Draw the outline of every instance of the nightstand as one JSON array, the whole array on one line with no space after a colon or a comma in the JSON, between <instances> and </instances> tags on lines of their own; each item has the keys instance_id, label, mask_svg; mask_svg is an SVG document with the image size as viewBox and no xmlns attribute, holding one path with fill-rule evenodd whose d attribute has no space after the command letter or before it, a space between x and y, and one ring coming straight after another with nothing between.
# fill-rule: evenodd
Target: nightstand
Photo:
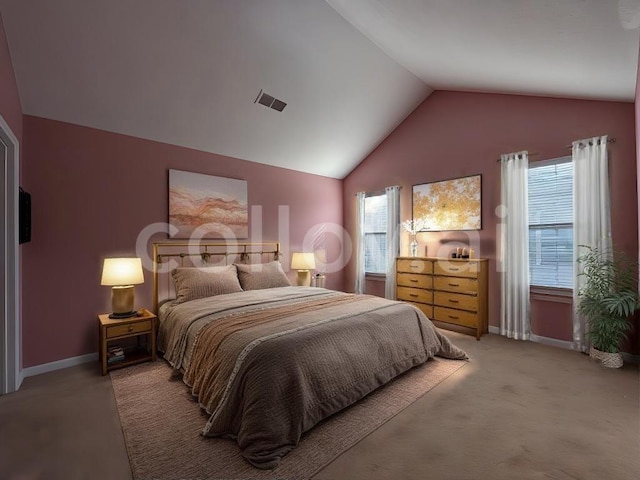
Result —
<instances>
[{"instance_id":1,"label":"nightstand","mask_svg":"<svg viewBox=\"0 0 640 480\"><path fill-rule=\"evenodd\" d=\"M110 319L108 314L98 315L99 325L99 356L103 376L111 370L143 362L156 360L156 316L145 308L137 310L139 315L124 319ZM124 359L113 363L108 363L107 356L107 349L110 343L136 336L136 347L125 349ZM142 346L142 339L146 340Z\"/></svg>"}]
</instances>

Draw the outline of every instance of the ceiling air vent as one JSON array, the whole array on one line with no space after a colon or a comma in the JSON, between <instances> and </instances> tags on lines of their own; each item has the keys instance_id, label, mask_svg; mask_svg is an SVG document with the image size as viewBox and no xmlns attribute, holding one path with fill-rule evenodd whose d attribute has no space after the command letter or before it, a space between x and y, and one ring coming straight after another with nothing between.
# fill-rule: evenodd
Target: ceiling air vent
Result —
<instances>
[{"instance_id":1,"label":"ceiling air vent","mask_svg":"<svg viewBox=\"0 0 640 480\"><path fill-rule=\"evenodd\" d=\"M287 104L284 102L272 96L267 94L260 90L260 91L254 103L258 103L265 106L273 109L277 111L282 112Z\"/></svg>"}]
</instances>

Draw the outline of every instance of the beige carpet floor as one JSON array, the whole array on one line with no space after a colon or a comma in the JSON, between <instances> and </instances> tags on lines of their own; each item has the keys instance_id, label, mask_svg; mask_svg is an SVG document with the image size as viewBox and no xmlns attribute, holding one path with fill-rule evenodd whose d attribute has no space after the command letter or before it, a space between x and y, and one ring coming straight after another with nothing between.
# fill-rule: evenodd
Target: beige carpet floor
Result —
<instances>
[{"instance_id":1,"label":"beige carpet floor","mask_svg":"<svg viewBox=\"0 0 640 480\"><path fill-rule=\"evenodd\" d=\"M579 353L534 343L516 341L489 334L476 341L474 337L453 332L443 332L472 357L470 362L332 461L313 476L313 480L604 480L638 480L640 469L640 379L638 365L626 363L621 370L606 369ZM26 378L19 392L0 396L0 479L85 480L132 480L132 475L110 376L101 376L98 361ZM204 475L194 475L188 480L204 480Z\"/></svg>"},{"instance_id":2,"label":"beige carpet floor","mask_svg":"<svg viewBox=\"0 0 640 480\"><path fill-rule=\"evenodd\" d=\"M111 376L134 479L215 478L267 479L272 478L307 479L343 452L390 419L468 362L436 358L424 365L416 368L368 396L364 400L332 417L304 435L298 447L283 458L279 467L272 471L262 471L254 468L242 458L234 440L203 437L200 433L207 419L206 415L193 400L187 388L179 378L172 375L170 367L163 361L111 372Z\"/></svg>"}]
</instances>

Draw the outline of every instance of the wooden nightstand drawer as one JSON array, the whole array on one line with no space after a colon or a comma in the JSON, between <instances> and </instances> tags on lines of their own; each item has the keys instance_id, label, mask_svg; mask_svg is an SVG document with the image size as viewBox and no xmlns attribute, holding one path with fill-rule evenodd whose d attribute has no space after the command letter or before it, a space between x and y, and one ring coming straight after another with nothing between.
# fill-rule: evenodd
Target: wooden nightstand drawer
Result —
<instances>
[{"instance_id":1,"label":"wooden nightstand drawer","mask_svg":"<svg viewBox=\"0 0 640 480\"><path fill-rule=\"evenodd\" d=\"M432 262L426 260L416 259L397 259L397 272L420 273L429 274L433 273Z\"/></svg>"},{"instance_id":2,"label":"wooden nightstand drawer","mask_svg":"<svg viewBox=\"0 0 640 480\"><path fill-rule=\"evenodd\" d=\"M438 276L434 278L434 289L437 290L459 293L471 294L475 295L479 292L478 284L478 280L474 278L460 278L452 277Z\"/></svg>"},{"instance_id":3,"label":"wooden nightstand drawer","mask_svg":"<svg viewBox=\"0 0 640 480\"><path fill-rule=\"evenodd\" d=\"M440 292L436 291L434 294L434 303L435 305L477 312L478 310L478 301L477 296L466 295L446 292Z\"/></svg>"},{"instance_id":4,"label":"wooden nightstand drawer","mask_svg":"<svg viewBox=\"0 0 640 480\"><path fill-rule=\"evenodd\" d=\"M429 275L425 275L405 273L397 273L397 285L402 286L410 287L427 289L431 289L433 285L433 277Z\"/></svg>"},{"instance_id":5,"label":"wooden nightstand drawer","mask_svg":"<svg viewBox=\"0 0 640 480\"><path fill-rule=\"evenodd\" d=\"M472 328L476 328L478 324L478 315L475 313L458 310L436 306L434 309L434 315L433 319L444 322L468 327Z\"/></svg>"},{"instance_id":6,"label":"wooden nightstand drawer","mask_svg":"<svg viewBox=\"0 0 640 480\"><path fill-rule=\"evenodd\" d=\"M140 322L132 323L128 323L121 325L111 326L106 328L106 337L109 338L124 336L132 334L139 334L145 332L151 332L152 328L152 320L146 320Z\"/></svg>"},{"instance_id":7,"label":"wooden nightstand drawer","mask_svg":"<svg viewBox=\"0 0 640 480\"><path fill-rule=\"evenodd\" d=\"M397 286L397 299L406 301L415 302L425 303L429 304L433 303L433 295L432 291L423 289Z\"/></svg>"},{"instance_id":8,"label":"wooden nightstand drawer","mask_svg":"<svg viewBox=\"0 0 640 480\"><path fill-rule=\"evenodd\" d=\"M439 260L434 263L434 273L437 275L464 277L476 278L478 274L478 264L475 262L455 261L443 260Z\"/></svg>"}]
</instances>

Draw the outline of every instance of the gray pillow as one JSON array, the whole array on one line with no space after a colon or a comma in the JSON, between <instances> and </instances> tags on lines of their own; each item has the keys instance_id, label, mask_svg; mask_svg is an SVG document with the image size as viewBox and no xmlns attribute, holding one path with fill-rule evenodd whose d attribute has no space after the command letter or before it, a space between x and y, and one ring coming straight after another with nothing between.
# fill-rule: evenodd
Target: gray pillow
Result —
<instances>
[{"instance_id":1,"label":"gray pillow","mask_svg":"<svg viewBox=\"0 0 640 480\"><path fill-rule=\"evenodd\" d=\"M263 264L255 264L251 265L243 264L236 264L239 279L243 290L252 290L290 286L292 286L288 278L282 269L280 262L276 261Z\"/></svg>"},{"instance_id":2,"label":"gray pillow","mask_svg":"<svg viewBox=\"0 0 640 480\"><path fill-rule=\"evenodd\" d=\"M194 268L177 268L173 270L172 275L175 286L176 294L175 304L183 303L191 300L229 293L241 292L242 288L239 282L237 272L235 265L229 265L227 266Z\"/></svg>"}]
</instances>

